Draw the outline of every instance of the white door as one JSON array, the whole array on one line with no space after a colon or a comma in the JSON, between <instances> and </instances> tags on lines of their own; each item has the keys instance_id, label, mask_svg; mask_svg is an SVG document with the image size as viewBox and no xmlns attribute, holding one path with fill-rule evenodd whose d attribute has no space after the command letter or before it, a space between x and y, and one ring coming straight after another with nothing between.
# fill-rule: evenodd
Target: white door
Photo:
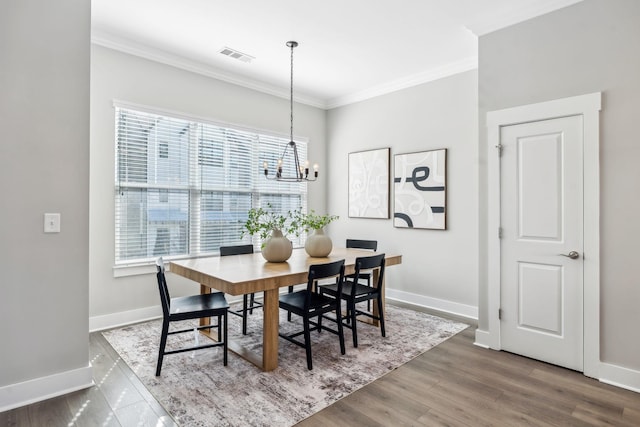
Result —
<instances>
[{"instance_id":1,"label":"white door","mask_svg":"<svg viewBox=\"0 0 640 427\"><path fill-rule=\"evenodd\" d=\"M500 278L500 335L502 349L579 371L583 369L583 119L581 115L503 126L500 131L501 156L500 161L500 251L501 255Z\"/></svg>"}]
</instances>

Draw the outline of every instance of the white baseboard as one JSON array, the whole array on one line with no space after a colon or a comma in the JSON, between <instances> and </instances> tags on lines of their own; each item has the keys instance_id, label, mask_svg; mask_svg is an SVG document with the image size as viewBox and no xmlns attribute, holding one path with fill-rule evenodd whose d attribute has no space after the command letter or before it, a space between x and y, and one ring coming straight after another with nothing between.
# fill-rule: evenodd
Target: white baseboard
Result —
<instances>
[{"instance_id":1,"label":"white baseboard","mask_svg":"<svg viewBox=\"0 0 640 427\"><path fill-rule=\"evenodd\" d=\"M478 308L449 301L427 297L420 295L386 288L386 298L392 300L436 310L466 318L477 320ZM94 332L124 326L135 323L161 318L162 314L161 307L158 305L138 309L96 316L89 317L89 328L90 332ZM230 303L241 301L241 297L228 297ZM261 300L262 294L260 293L256 295L256 300ZM286 289L282 291L286 293Z\"/></svg>"},{"instance_id":2,"label":"white baseboard","mask_svg":"<svg viewBox=\"0 0 640 427\"><path fill-rule=\"evenodd\" d=\"M112 328L124 326L135 323L160 318L162 317L162 311L159 305L137 309L104 315L89 317L89 328L90 332L94 332Z\"/></svg>"},{"instance_id":3,"label":"white baseboard","mask_svg":"<svg viewBox=\"0 0 640 427\"><path fill-rule=\"evenodd\" d=\"M162 317L162 311L160 305L156 305L133 310L119 312L96 316L89 317L89 331L94 332L128 325L145 321L157 319ZM236 296L226 295L228 302L232 304L242 301L242 296ZM256 300L262 301L262 293L256 293ZM286 287L285 290L280 292L286 292Z\"/></svg>"},{"instance_id":4,"label":"white baseboard","mask_svg":"<svg viewBox=\"0 0 640 427\"><path fill-rule=\"evenodd\" d=\"M490 347L491 338L489 332L478 329L476 329L475 334L475 340L474 345L488 349L492 347Z\"/></svg>"},{"instance_id":5,"label":"white baseboard","mask_svg":"<svg viewBox=\"0 0 640 427\"><path fill-rule=\"evenodd\" d=\"M9 410L86 388L93 386L92 371L91 364L85 367L30 380L23 382L0 387L0 412Z\"/></svg>"},{"instance_id":6,"label":"white baseboard","mask_svg":"<svg viewBox=\"0 0 640 427\"><path fill-rule=\"evenodd\" d=\"M599 366L599 381L608 384L640 393L640 371L630 369L607 363L601 362Z\"/></svg>"},{"instance_id":7,"label":"white baseboard","mask_svg":"<svg viewBox=\"0 0 640 427\"><path fill-rule=\"evenodd\" d=\"M386 288L385 291L385 298L413 305L419 306L470 319L477 321L478 315L478 307L467 305L445 300L434 298L412 293Z\"/></svg>"}]
</instances>

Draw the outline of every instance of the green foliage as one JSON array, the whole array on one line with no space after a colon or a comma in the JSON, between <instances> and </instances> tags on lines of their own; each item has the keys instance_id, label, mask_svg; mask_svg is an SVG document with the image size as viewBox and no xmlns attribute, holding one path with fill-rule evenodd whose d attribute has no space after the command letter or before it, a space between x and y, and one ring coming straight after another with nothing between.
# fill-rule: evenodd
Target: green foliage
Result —
<instances>
[{"instance_id":1,"label":"green foliage","mask_svg":"<svg viewBox=\"0 0 640 427\"><path fill-rule=\"evenodd\" d=\"M304 227L306 231L320 229L331 223L333 221L338 219L339 217L335 215L323 214L325 215L316 214L314 210L311 210L308 214L304 215L302 221Z\"/></svg>"},{"instance_id":2,"label":"green foliage","mask_svg":"<svg viewBox=\"0 0 640 427\"><path fill-rule=\"evenodd\" d=\"M322 215L316 214L313 209L308 214L303 213L301 208L286 213L279 213L274 211L271 204L267 204L267 209L261 208L251 208L248 213L248 218L244 225L242 236L246 234L253 235L258 235L263 242L271 235L272 230L277 229L281 231L285 236L295 235L296 237L300 235L302 231L309 231L322 228L339 218L338 216L326 214Z\"/></svg>"},{"instance_id":3,"label":"green foliage","mask_svg":"<svg viewBox=\"0 0 640 427\"><path fill-rule=\"evenodd\" d=\"M278 229L286 236L292 235L299 236L304 228L303 222L304 214L302 214L301 209L287 212L286 214L275 212L271 204L267 204L267 209L259 208L251 208L248 213L248 218L244 225L242 236L246 234L253 235L258 235L264 242L271 234L272 230Z\"/></svg>"}]
</instances>

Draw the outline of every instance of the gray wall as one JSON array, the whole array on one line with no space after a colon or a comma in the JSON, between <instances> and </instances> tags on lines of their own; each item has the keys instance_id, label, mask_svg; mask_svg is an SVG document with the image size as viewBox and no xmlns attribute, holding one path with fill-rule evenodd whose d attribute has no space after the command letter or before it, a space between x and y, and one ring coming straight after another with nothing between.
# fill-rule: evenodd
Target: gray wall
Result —
<instances>
[{"instance_id":1,"label":"gray wall","mask_svg":"<svg viewBox=\"0 0 640 427\"><path fill-rule=\"evenodd\" d=\"M24 0L0 2L0 186L2 197L0 229L0 270L2 274L0 289L0 387L88 367L88 324L89 132L90 2L82 0L64 0L57 2ZM46 211L61 213L61 234L43 234L43 215Z\"/></svg>"},{"instance_id":2,"label":"gray wall","mask_svg":"<svg viewBox=\"0 0 640 427\"><path fill-rule=\"evenodd\" d=\"M486 148L487 142L485 119L488 111L594 92L602 91L600 166L601 228L601 359L606 362L636 370L640 369L640 309L639 265L637 260L640 225L637 216L640 206L637 195L640 178L640 145L636 136L640 106L640 0L586 0L568 8L480 37L479 42L480 182L480 260L479 327L486 330L488 324L486 266L486 235L487 207L485 203L487 192Z\"/></svg>"},{"instance_id":3,"label":"gray wall","mask_svg":"<svg viewBox=\"0 0 640 427\"><path fill-rule=\"evenodd\" d=\"M398 296L411 302L472 317L476 316L478 282L477 277L477 217L477 72L473 70L354 104L330 110L327 117L328 139L328 160L332 170L329 182L328 206L331 213L339 215L341 219L328 227L332 238L344 245L344 238L377 239L380 250L403 254L403 265L387 270L387 296ZM394 155L434 149L447 148L447 230L433 230L394 228L392 219L348 218L348 153L386 147L391 147L391 175ZM393 211L393 186L389 197Z\"/></svg>"},{"instance_id":4,"label":"gray wall","mask_svg":"<svg viewBox=\"0 0 640 427\"><path fill-rule=\"evenodd\" d=\"M419 303L430 306L444 304L441 308L475 317L477 304L477 216L468 213L477 211L476 183L477 171L477 73L473 71L326 112L316 108L298 104L294 108L294 133L310 138L309 157L321 165L321 181L309 184L309 208L340 215L340 220L331 224L326 230L335 240L335 245L343 245L345 237L368 237L373 224L382 249L403 253L403 268L389 269L388 288L403 292L401 298L420 296ZM91 136L90 327L96 329L159 314L157 290L152 273L114 278L114 201L114 117L113 100L119 100L288 134L288 101L165 65L94 45L92 49L91 84ZM346 164L349 152L390 146L393 154L448 147L449 174L448 217L449 231L395 229L390 221L350 219L347 212ZM198 292L197 284L171 276L172 292L177 295Z\"/></svg>"},{"instance_id":5,"label":"gray wall","mask_svg":"<svg viewBox=\"0 0 640 427\"><path fill-rule=\"evenodd\" d=\"M102 47L93 45L91 64L91 116L90 259L90 312L92 328L99 328L129 321L153 314L155 307L159 316L159 298L154 274L142 274L123 277L114 277L115 244L114 239L114 189L115 151L114 100L127 102L213 120L276 132L288 136L290 123L288 100L234 85L180 69ZM294 134L309 138L308 155L310 161L320 163L320 181L308 184L309 208L322 213L325 209L325 192L328 169L325 141L326 115L324 110L296 103L294 107ZM169 282L174 295L199 292L198 284L171 275ZM147 271L153 273L154 266Z\"/></svg>"}]
</instances>

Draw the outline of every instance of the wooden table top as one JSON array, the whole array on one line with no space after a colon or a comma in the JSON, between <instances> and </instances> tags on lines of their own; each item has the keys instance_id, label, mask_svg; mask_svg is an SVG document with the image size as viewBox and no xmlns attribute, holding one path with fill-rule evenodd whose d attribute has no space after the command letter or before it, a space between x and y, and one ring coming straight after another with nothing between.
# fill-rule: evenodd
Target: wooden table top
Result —
<instances>
[{"instance_id":1,"label":"wooden table top","mask_svg":"<svg viewBox=\"0 0 640 427\"><path fill-rule=\"evenodd\" d=\"M288 261L281 263L273 263L265 261L261 253L221 257L217 256L213 257L170 261L170 271L201 284L232 295L239 295L273 289L307 282L309 265L326 263L345 259L345 274L354 273L355 259L362 256L370 256L380 252L349 248L334 248L327 258L313 258L308 256L304 249L294 249L291 257ZM385 261L386 267L402 263L402 256L385 254Z\"/></svg>"}]
</instances>

